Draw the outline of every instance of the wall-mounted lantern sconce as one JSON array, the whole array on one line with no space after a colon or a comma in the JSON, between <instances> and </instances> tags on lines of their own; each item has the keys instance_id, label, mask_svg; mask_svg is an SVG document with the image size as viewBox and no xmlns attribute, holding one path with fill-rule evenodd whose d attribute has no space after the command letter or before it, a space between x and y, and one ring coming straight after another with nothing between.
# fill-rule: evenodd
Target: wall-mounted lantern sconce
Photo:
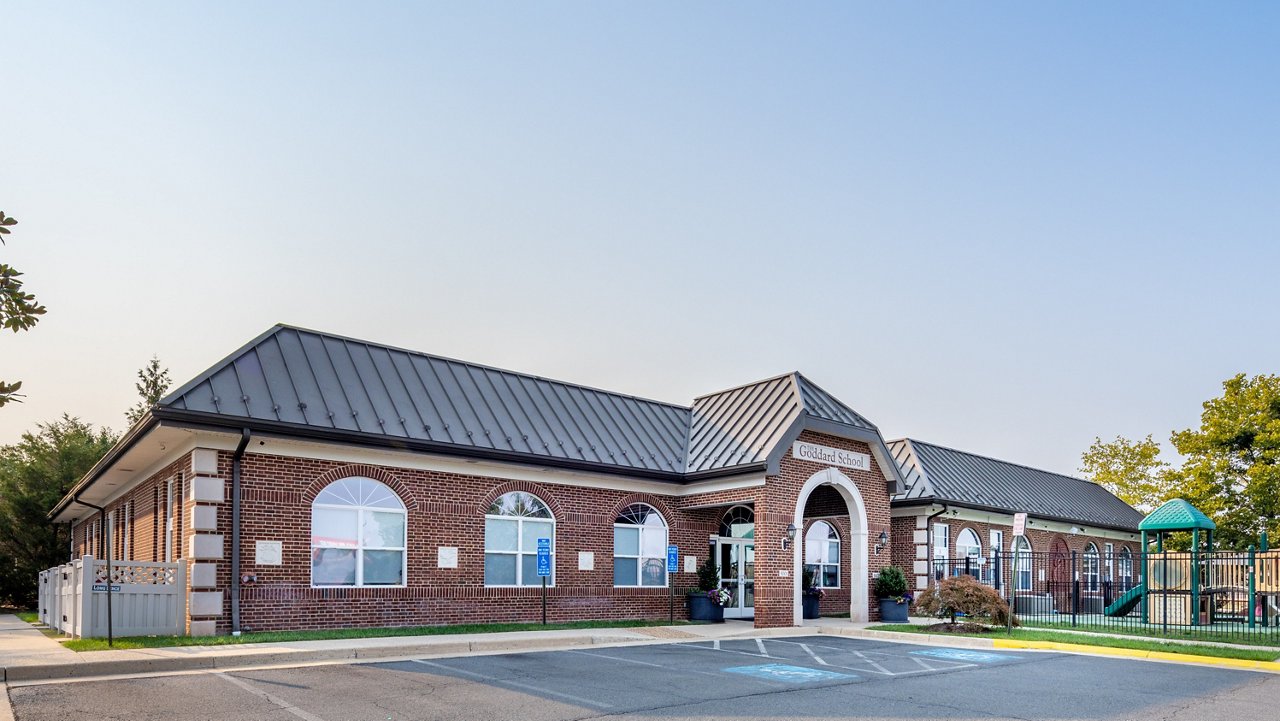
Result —
<instances>
[{"instance_id":1,"label":"wall-mounted lantern sconce","mask_svg":"<svg viewBox=\"0 0 1280 721\"><path fill-rule=\"evenodd\" d=\"M887 544L889 539L887 532L882 530L877 539L877 542L874 551L877 556Z\"/></svg>"},{"instance_id":2,"label":"wall-mounted lantern sconce","mask_svg":"<svg viewBox=\"0 0 1280 721\"><path fill-rule=\"evenodd\" d=\"M798 530L794 523L789 523L786 529L786 535L782 542L782 549L788 549L795 538Z\"/></svg>"}]
</instances>

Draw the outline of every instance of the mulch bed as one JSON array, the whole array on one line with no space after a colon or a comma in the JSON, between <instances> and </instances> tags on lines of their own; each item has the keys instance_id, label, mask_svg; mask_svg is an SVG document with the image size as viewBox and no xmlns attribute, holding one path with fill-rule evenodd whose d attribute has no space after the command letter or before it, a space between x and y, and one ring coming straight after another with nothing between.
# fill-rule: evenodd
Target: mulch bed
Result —
<instances>
[{"instance_id":1,"label":"mulch bed","mask_svg":"<svg viewBox=\"0 0 1280 721\"><path fill-rule=\"evenodd\" d=\"M989 627L975 623L962 622L954 624L946 623L940 623L923 626L923 630L933 633L972 634L975 633L989 633L992 631Z\"/></svg>"}]
</instances>

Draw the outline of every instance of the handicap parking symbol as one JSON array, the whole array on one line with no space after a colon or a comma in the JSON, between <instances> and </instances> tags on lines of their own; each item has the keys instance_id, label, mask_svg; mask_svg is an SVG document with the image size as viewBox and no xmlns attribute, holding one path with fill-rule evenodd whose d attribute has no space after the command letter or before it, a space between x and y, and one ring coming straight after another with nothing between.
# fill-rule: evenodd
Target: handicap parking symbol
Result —
<instances>
[{"instance_id":1,"label":"handicap parking symbol","mask_svg":"<svg viewBox=\"0 0 1280 721\"><path fill-rule=\"evenodd\" d=\"M741 674L767 680L778 681L789 683L803 683L849 679L856 679L856 676L817 669L781 664L762 664L758 665L724 668L724 672Z\"/></svg>"},{"instance_id":2,"label":"handicap parking symbol","mask_svg":"<svg viewBox=\"0 0 1280 721\"><path fill-rule=\"evenodd\" d=\"M926 656L956 661L961 661L973 663L993 663L1002 661L1011 660L1010 656L964 649L948 648L940 648L936 649L917 650L909 652L914 655Z\"/></svg>"}]
</instances>

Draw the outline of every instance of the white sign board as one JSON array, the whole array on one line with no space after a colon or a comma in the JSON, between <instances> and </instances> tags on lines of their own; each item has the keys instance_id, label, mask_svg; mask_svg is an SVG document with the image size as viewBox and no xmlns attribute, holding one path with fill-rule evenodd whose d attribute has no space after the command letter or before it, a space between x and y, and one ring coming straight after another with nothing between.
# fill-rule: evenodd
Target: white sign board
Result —
<instances>
[{"instance_id":1,"label":"white sign board","mask_svg":"<svg viewBox=\"0 0 1280 721\"><path fill-rule=\"evenodd\" d=\"M438 568L447 569L453 569L458 567L458 547L449 547L441 546L437 548L437 564Z\"/></svg>"},{"instance_id":2,"label":"white sign board","mask_svg":"<svg viewBox=\"0 0 1280 721\"><path fill-rule=\"evenodd\" d=\"M578 554L578 570L583 571L594 571L594 553L589 551L580 551Z\"/></svg>"},{"instance_id":3,"label":"white sign board","mask_svg":"<svg viewBox=\"0 0 1280 721\"><path fill-rule=\"evenodd\" d=\"M687 555L684 558L684 573L696 573L698 567L697 556Z\"/></svg>"},{"instance_id":4,"label":"white sign board","mask_svg":"<svg viewBox=\"0 0 1280 721\"><path fill-rule=\"evenodd\" d=\"M1025 536L1025 529L1027 517L1027 513L1014 513L1013 534L1015 536Z\"/></svg>"},{"instance_id":5,"label":"white sign board","mask_svg":"<svg viewBox=\"0 0 1280 721\"><path fill-rule=\"evenodd\" d=\"M793 443L792 454L797 459L857 470L871 471L870 455L799 441Z\"/></svg>"},{"instance_id":6,"label":"white sign board","mask_svg":"<svg viewBox=\"0 0 1280 721\"><path fill-rule=\"evenodd\" d=\"M277 566L282 565L282 541L268 541L260 540L255 542L255 563L258 565Z\"/></svg>"}]
</instances>

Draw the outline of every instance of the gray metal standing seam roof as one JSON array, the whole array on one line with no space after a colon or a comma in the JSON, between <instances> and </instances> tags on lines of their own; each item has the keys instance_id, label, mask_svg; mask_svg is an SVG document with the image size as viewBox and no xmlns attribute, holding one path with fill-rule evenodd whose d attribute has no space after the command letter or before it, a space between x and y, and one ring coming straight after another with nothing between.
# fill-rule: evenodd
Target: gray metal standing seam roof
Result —
<instances>
[{"instance_id":1,"label":"gray metal standing seam roof","mask_svg":"<svg viewBox=\"0 0 1280 721\"><path fill-rule=\"evenodd\" d=\"M907 490L893 498L895 503L907 501L934 501L1011 512L1025 512L1034 517L1057 519L1127 531L1137 531L1143 515L1096 483L911 439L898 439L887 443L905 481Z\"/></svg>"},{"instance_id":2,"label":"gray metal standing seam roof","mask_svg":"<svg viewBox=\"0 0 1280 721\"><path fill-rule=\"evenodd\" d=\"M361 443L375 442L423 450L527 462L534 459L565 466L623 472L674 482L765 467L780 454L779 444L805 423L852 434L884 448L875 425L796 372L699 398L689 408L279 324L161 400L151 413L158 419L219 426L249 425L260 431Z\"/></svg>"}]
</instances>

